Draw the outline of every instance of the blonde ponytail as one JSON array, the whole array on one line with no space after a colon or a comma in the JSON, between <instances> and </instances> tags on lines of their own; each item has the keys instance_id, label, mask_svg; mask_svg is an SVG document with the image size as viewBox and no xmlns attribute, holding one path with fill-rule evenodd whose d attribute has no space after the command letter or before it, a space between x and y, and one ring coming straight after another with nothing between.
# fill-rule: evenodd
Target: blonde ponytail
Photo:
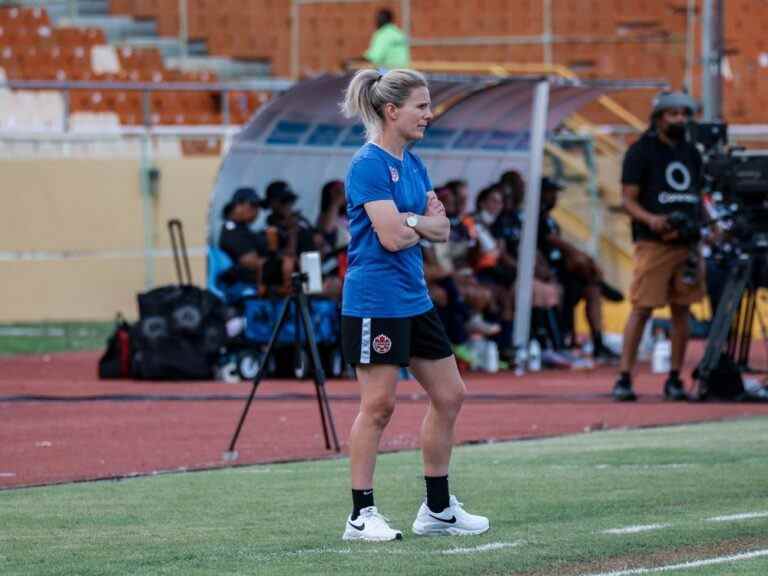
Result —
<instances>
[{"instance_id":1,"label":"blonde ponytail","mask_svg":"<svg viewBox=\"0 0 768 576\"><path fill-rule=\"evenodd\" d=\"M389 102L400 108L405 102L414 88L427 87L427 81L421 73L407 69L398 69L392 70L382 75L372 69L364 69L357 72L353 77L345 93L345 98L341 105L342 113L348 118L360 117L365 127L367 140L375 138L381 131L383 127L383 106Z\"/></svg>"}]
</instances>

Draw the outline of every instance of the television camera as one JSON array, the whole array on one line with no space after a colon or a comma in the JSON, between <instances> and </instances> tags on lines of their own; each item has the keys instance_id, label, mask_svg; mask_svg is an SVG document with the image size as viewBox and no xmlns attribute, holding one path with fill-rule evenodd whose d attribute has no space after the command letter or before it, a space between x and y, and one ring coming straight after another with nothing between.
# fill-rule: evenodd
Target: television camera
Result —
<instances>
[{"instance_id":1,"label":"television camera","mask_svg":"<svg viewBox=\"0 0 768 576\"><path fill-rule=\"evenodd\" d=\"M754 320L757 309L756 290L762 286L768 286L763 264L768 256L768 151L752 151L737 147L727 147L727 126L722 123L704 123L691 126L690 136L702 153L703 165L705 206L718 239L716 244L728 258L728 274L721 298L711 324L704 356L693 374L697 384L697 397L702 400L711 398L759 401L768 401L768 390L764 387L745 389L742 374L749 366L748 361Z\"/></svg>"}]
</instances>

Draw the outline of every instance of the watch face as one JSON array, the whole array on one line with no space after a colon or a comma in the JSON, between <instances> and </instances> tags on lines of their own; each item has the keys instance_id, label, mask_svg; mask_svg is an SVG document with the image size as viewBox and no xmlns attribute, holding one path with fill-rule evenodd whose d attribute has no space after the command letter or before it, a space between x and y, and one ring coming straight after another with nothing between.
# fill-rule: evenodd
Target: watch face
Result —
<instances>
[{"instance_id":1,"label":"watch face","mask_svg":"<svg viewBox=\"0 0 768 576\"><path fill-rule=\"evenodd\" d=\"M416 216L412 215L413 216L408 216L406 220L406 224L410 227L414 227L416 226L418 222L418 218Z\"/></svg>"}]
</instances>

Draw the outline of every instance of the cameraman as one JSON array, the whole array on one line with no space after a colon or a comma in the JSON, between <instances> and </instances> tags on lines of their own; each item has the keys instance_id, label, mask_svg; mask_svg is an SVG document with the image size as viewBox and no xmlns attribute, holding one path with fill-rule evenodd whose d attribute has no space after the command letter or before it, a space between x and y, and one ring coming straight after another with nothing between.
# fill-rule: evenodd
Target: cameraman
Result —
<instances>
[{"instance_id":1,"label":"cameraman","mask_svg":"<svg viewBox=\"0 0 768 576\"><path fill-rule=\"evenodd\" d=\"M620 365L621 373L613 388L613 398L617 401L633 401L637 398L633 390L631 375L643 329L653 309L669 305L671 309L671 370L664 386L664 398L675 401L686 400L687 396L679 373L682 366L688 337L689 306L704 297L704 271L698 256L699 224L701 217L701 199L699 185L702 161L697 149L686 140L686 124L693 114L695 103L688 95L678 92L661 92L654 101L650 128L628 149L623 162L622 179L623 207L632 219L632 235L635 245L633 278L630 293L632 310L624 331L624 342Z\"/></svg>"}]
</instances>

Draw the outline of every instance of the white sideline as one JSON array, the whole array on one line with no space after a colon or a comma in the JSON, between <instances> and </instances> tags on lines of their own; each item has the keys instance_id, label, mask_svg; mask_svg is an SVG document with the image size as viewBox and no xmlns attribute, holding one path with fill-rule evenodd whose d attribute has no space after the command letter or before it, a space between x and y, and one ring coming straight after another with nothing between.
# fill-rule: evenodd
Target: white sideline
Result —
<instances>
[{"instance_id":1,"label":"white sideline","mask_svg":"<svg viewBox=\"0 0 768 576\"><path fill-rule=\"evenodd\" d=\"M472 554L520 546L523 542L494 542L473 547L454 548L441 551L439 552L445 555L468 554Z\"/></svg>"},{"instance_id":2,"label":"white sideline","mask_svg":"<svg viewBox=\"0 0 768 576\"><path fill-rule=\"evenodd\" d=\"M632 534L656 530L670 527L673 524L652 524L648 525L639 525L613 529L608 529L601 532L607 534L619 535L624 534Z\"/></svg>"},{"instance_id":3,"label":"white sideline","mask_svg":"<svg viewBox=\"0 0 768 576\"><path fill-rule=\"evenodd\" d=\"M684 563L650 568L638 568L625 570L583 575L581 576L631 576L645 574L658 573L727 563L751 559L768 556L768 549L742 553L734 555L718 557L707 559L692 561Z\"/></svg>"},{"instance_id":4,"label":"white sideline","mask_svg":"<svg viewBox=\"0 0 768 576\"><path fill-rule=\"evenodd\" d=\"M726 522L751 519L768 517L768 512L755 512L753 513L745 513L713 517L706 520L709 522Z\"/></svg>"},{"instance_id":5,"label":"white sideline","mask_svg":"<svg viewBox=\"0 0 768 576\"><path fill-rule=\"evenodd\" d=\"M300 557L305 556L330 554L341 555L353 554L358 555L402 555L406 554L443 555L474 554L515 547L525 544L521 541L513 542L494 542L472 547L457 547L448 549L417 552L400 548L385 547L361 548L346 547L342 548L331 548L325 547L278 553L261 555L266 558L289 556L295 556Z\"/></svg>"}]
</instances>

